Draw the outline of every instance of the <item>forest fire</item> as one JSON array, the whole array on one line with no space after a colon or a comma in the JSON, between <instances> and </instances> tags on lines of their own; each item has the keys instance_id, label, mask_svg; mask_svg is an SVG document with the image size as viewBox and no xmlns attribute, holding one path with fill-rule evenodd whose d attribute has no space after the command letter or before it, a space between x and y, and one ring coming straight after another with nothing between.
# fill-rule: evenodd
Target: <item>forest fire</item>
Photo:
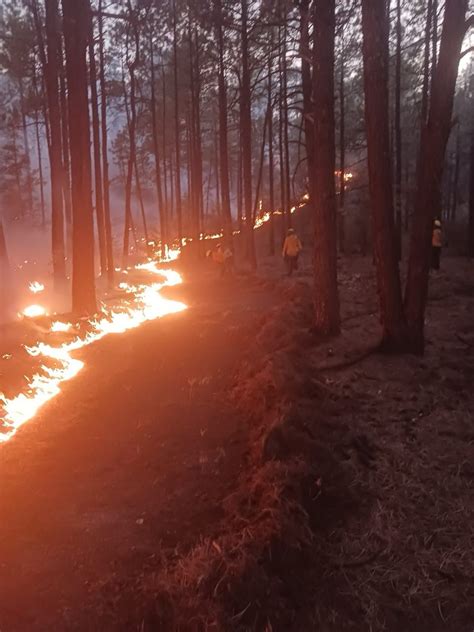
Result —
<instances>
[{"instance_id":1,"label":"forest fire","mask_svg":"<svg viewBox=\"0 0 474 632\"><path fill-rule=\"evenodd\" d=\"M44 284L41 283L37 281L36 281L29 283L29 289L31 293L36 294L43 292L45 288Z\"/></svg>"},{"instance_id":2,"label":"forest fire","mask_svg":"<svg viewBox=\"0 0 474 632\"><path fill-rule=\"evenodd\" d=\"M36 345L25 348L32 357L41 357L44 361L39 372L30 379L27 390L11 398L6 397L0 393L0 402L5 414L0 420L7 428L6 433L0 433L0 443L8 441L24 423L32 419L43 405L60 393L60 384L76 376L84 366L84 362L73 357L74 352L95 342L110 334L122 333L135 328L146 322L157 319L169 314L177 313L187 308L185 304L165 298L160 294L163 288L177 285L182 282L181 276L174 270L161 270L154 261L136 266L136 269L146 271L163 279L150 284L140 283L133 285L123 282L120 287L133 297L131 306L128 302L103 312L102 316L88 322L87 330L83 335L79 334L70 341L58 344L39 341ZM51 324L50 332L54 334L61 333L66 334L75 328L73 324L56 321ZM22 313L31 317L45 314L45 310L40 306L31 306Z\"/></svg>"},{"instance_id":3,"label":"forest fire","mask_svg":"<svg viewBox=\"0 0 474 632\"><path fill-rule=\"evenodd\" d=\"M22 311L22 315L27 318L34 318L42 316L47 315L47 309L41 305L33 304L28 306Z\"/></svg>"}]
</instances>

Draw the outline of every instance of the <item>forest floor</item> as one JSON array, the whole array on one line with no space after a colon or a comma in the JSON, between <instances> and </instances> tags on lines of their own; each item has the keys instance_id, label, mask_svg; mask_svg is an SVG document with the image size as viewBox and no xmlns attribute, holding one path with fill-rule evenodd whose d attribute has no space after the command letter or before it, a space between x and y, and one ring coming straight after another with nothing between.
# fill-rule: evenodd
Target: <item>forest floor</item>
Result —
<instances>
[{"instance_id":1,"label":"forest floor","mask_svg":"<svg viewBox=\"0 0 474 632\"><path fill-rule=\"evenodd\" d=\"M0 631L58 630L309 631L473 632L474 626L474 326L474 273L467 261L445 258L443 271L432 279L427 326L428 343L425 357L382 357L373 352L378 337L377 302L371 260L352 257L341 262L342 336L330 344L320 344L311 334L311 270L306 265L293 280L282 277L280 264L267 259L257 278L240 277L224 283L211 272L197 276L171 293L189 303L189 310L124 334L109 337L81 352L87 368L7 444L0 446Z\"/></svg>"}]
</instances>

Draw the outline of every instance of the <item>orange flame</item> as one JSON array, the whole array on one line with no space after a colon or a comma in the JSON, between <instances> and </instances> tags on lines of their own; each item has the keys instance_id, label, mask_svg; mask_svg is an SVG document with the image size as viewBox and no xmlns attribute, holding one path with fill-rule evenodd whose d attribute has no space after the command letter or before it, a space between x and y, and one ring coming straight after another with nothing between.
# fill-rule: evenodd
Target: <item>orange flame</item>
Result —
<instances>
[{"instance_id":1,"label":"orange flame","mask_svg":"<svg viewBox=\"0 0 474 632\"><path fill-rule=\"evenodd\" d=\"M36 281L29 283L29 290L34 294L40 293L44 291L45 287L44 284L41 283L37 281Z\"/></svg>"},{"instance_id":2,"label":"orange flame","mask_svg":"<svg viewBox=\"0 0 474 632\"><path fill-rule=\"evenodd\" d=\"M46 315L47 314L47 310L43 306L36 304L34 304L27 307L23 310L22 315L28 318L34 318Z\"/></svg>"},{"instance_id":3,"label":"orange flame","mask_svg":"<svg viewBox=\"0 0 474 632\"><path fill-rule=\"evenodd\" d=\"M140 270L144 270L164 278L160 283L132 285L122 284L126 290L134 294L134 306L117 308L105 313L103 317L89 321L90 331L82 336L78 336L71 341L57 346L40 341L35 346L25 348L31 356L54 361L56 367L52 368L45 363L41 367L41 371L34 375L29 382L27 391L9 399L0 393L0 401L5 412L3 422L8 429L4 434L0 433L0 443L8 441L22 425L33 418L42 406L60 393L60 383L73 379L82 369L85 363L73 357L74 352L93 343L110 334L122 333L137 327L146 322L187 309L185 304L164 298L160 293L163 288L173 286L182 282L181 276L175 270L160 270L155 262L135 266ZM51 325L51 332L67 332L74 326L70 323L64 323L57 321Z\"/></svg>"}]
</instances>

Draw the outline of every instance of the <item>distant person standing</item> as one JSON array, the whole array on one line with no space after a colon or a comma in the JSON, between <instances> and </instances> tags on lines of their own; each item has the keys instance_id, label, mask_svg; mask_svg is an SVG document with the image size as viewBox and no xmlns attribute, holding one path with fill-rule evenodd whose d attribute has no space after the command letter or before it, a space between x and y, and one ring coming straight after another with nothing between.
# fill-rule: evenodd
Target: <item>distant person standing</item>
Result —
<instances>
[{"instance_id":1,"label":"distant person standing","mask_svg":"<svg viewBox=\"0 0 474 632\"><path fill-rule=\"evenodd\" d=\"M438 271L440 270L440 265L443 240L441 220L434 220L432 235L432 269Z\"/></svg>"},{"instance_id":2,"label":"distant person standing","mask_svg":"<svg viewBox=\"0 0 474 632\"><path fill-rule=\"evenodd\" d=\"M284 243L282 254L286 264L288 273L288 277L292 275L294 271L298 269L298 262L299 256L303 248L302 244L294 229L290 228L287 233L287 236Z\"/></svg>"}]
</instances>

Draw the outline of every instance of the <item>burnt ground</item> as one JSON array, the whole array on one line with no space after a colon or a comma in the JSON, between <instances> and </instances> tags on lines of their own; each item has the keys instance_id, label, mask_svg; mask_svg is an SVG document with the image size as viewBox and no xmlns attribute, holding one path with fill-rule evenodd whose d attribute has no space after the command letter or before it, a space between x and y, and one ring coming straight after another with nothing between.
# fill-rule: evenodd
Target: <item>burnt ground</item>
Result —
<instances>
[{"instance_id":1,"label":"burnt ground","mask_svg":"<svg viewBox=\"0 0 474 632\"><path fill-rule=\"evenodd\" d=\"M320 343L311 336L311 272L308 266L293 280L282 279L271 260L260 269L266 280L238 279L228 286L208 277L180 289L193 309L118 337L110 337L85 351L86 369L31 423L0 451L0 629L5 632L20 630L275 631L370 632L471 632L474 628L474 392L471 385L474 373L474 274L469 261L446 258L443 272L432 279L427 325L428 346L424 357L383 357L374 352L378 337L377 304L371 260L354 257L341 262L342 337L330 343Z\"/></svg>"}]
</instances>

